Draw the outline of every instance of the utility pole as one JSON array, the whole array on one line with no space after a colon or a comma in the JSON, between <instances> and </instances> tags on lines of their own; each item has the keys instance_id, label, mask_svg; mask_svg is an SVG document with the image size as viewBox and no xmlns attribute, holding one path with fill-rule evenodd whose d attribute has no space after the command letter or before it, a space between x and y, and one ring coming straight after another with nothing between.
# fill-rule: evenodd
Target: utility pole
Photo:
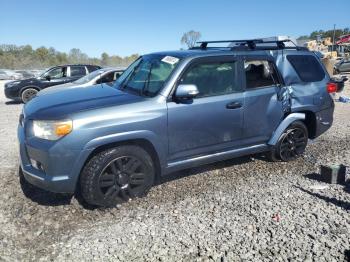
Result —
<instances>
[{"instance_id":1,"label":"utility pole","mask_svg":"<svg viewBox=\"0 0 350 262\"><path fill-rule=\"evenodd\" d=\"M332 50L331 51L333 52L335 40L335 28L336 24L334 24L333 33L332 47Z\"/></svg>"}]
</instances>

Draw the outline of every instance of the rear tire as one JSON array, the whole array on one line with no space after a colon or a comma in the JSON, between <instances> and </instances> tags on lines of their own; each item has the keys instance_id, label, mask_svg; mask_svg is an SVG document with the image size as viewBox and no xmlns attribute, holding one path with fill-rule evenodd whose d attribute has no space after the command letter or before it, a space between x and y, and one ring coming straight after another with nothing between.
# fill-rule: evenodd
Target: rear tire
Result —
<instances>
[{"instance_id":1,"label":"rear tire","mask_svg":"<svg viewBox=\"0 0 350 262\"><path fill-rule=\"evenodd\" d=\"M87 203L94 205L108 207L112 207L127 201L132 198L141 197L147 194L154 182L155 174L155 168L151 156L145 150L138 146L130 145L125 145L103 151L91 158L84 167L80 179L80 191L83 198Z\"/></svg>"},{"instance_id":2,"label":"rear tire","mask_svg":"<svg viewBox=\"0 0 350 262\"><path fill-rule=\"evenodd\" d=\"M38 92L38 90L34 88L26 88L26 89L22 91L21 95L21 99L23 103L26 103L30 101Z\"/></svg>"},{"instance_id":3,"label":"rear tire","mask_svg":"<svg viewBox=\"0 0 350 262\"><path fill-rule=\"evenodd\" d=\"M270 161L274 162L279 161L289 162L294 160L301 156L305 151L307 145L308 137L308 132L307 128L303 122L299 121L295 121L285 130L279 139L277 143L271 150L267 155Z\"/></svg>"}]
</instances>

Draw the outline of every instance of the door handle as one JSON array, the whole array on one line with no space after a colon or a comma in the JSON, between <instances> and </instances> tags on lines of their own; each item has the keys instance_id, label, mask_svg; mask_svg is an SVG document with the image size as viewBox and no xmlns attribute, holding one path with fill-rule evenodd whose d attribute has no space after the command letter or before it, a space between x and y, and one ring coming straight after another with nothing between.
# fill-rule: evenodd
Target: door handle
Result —
<instances>
[{"instance_id":1,"label":"door handle","mask_svg":"<svg viewBox=\"0 0 350 262\"><path fill-rule=\"evenodd\" d=\"M242 103L240 102L231 102L227 104L226 107L228 109L237 109L242 107Z\"/></svg>"}]
</instances>

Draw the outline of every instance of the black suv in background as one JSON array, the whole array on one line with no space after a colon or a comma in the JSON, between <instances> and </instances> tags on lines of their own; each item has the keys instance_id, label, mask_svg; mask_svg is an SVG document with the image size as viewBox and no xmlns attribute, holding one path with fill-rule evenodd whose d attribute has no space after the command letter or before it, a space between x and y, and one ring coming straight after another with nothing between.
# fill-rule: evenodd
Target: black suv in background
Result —
<instances>
[{"instance_id":1,"label":"black suv in background","mask_svg":"<svg viewBox=\"0 0 350 262\"><path fill-rule=\"evenodd\" d=\"M92 72L101 68L100 66L92 65L86 65L81 64L77 65L68 65L56 66L49 69L42 74L38 77L18 81L14 81L6 83L4 88L5 96L10 99L17 100L27 103L31 99L41 90L48 87L61 84L72 82Z\"/></svg>"}]
</instances>

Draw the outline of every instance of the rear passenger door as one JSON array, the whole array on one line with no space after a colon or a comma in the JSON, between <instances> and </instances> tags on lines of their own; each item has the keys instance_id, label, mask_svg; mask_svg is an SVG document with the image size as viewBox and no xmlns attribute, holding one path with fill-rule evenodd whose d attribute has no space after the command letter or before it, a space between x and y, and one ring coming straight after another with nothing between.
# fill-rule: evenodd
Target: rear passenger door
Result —
<instances>
[{"instance_id":1,"label":"rear passenger door","mask_svg":"<svg viewBox=\"0 0 350 262\"><path fill-rule=\"evenodd\" d=\"M243 58L244 68L245 88L244 97L245 101L244 120L244 140L249 144L266 143L272 135L283 117L283 112L282 105L277 96L281 87L281 79L278 73L277 68L274 63L269 57L261 56L255 57L247 57Z\"/></svg>"},{"instance_id":2,"label":"rear passenger door","mask_svg":"<svg viewBox=\"0 0 350 262\"><path fill-rule=\"evenodd\" d=\"M190 101L181 103L173 99L167 103L168 109L169 160L183 159L197 155L206 154L234 147L238 143L242 136L243 114L243 109L244 105L243 94L240 78L238 61L233 56L222 56L220 57L200 58L193 61L184 71L177 83L175 88L181 84L192 84L196 85L199 91L199 95Z\"/></svg>"}]
</instances>

